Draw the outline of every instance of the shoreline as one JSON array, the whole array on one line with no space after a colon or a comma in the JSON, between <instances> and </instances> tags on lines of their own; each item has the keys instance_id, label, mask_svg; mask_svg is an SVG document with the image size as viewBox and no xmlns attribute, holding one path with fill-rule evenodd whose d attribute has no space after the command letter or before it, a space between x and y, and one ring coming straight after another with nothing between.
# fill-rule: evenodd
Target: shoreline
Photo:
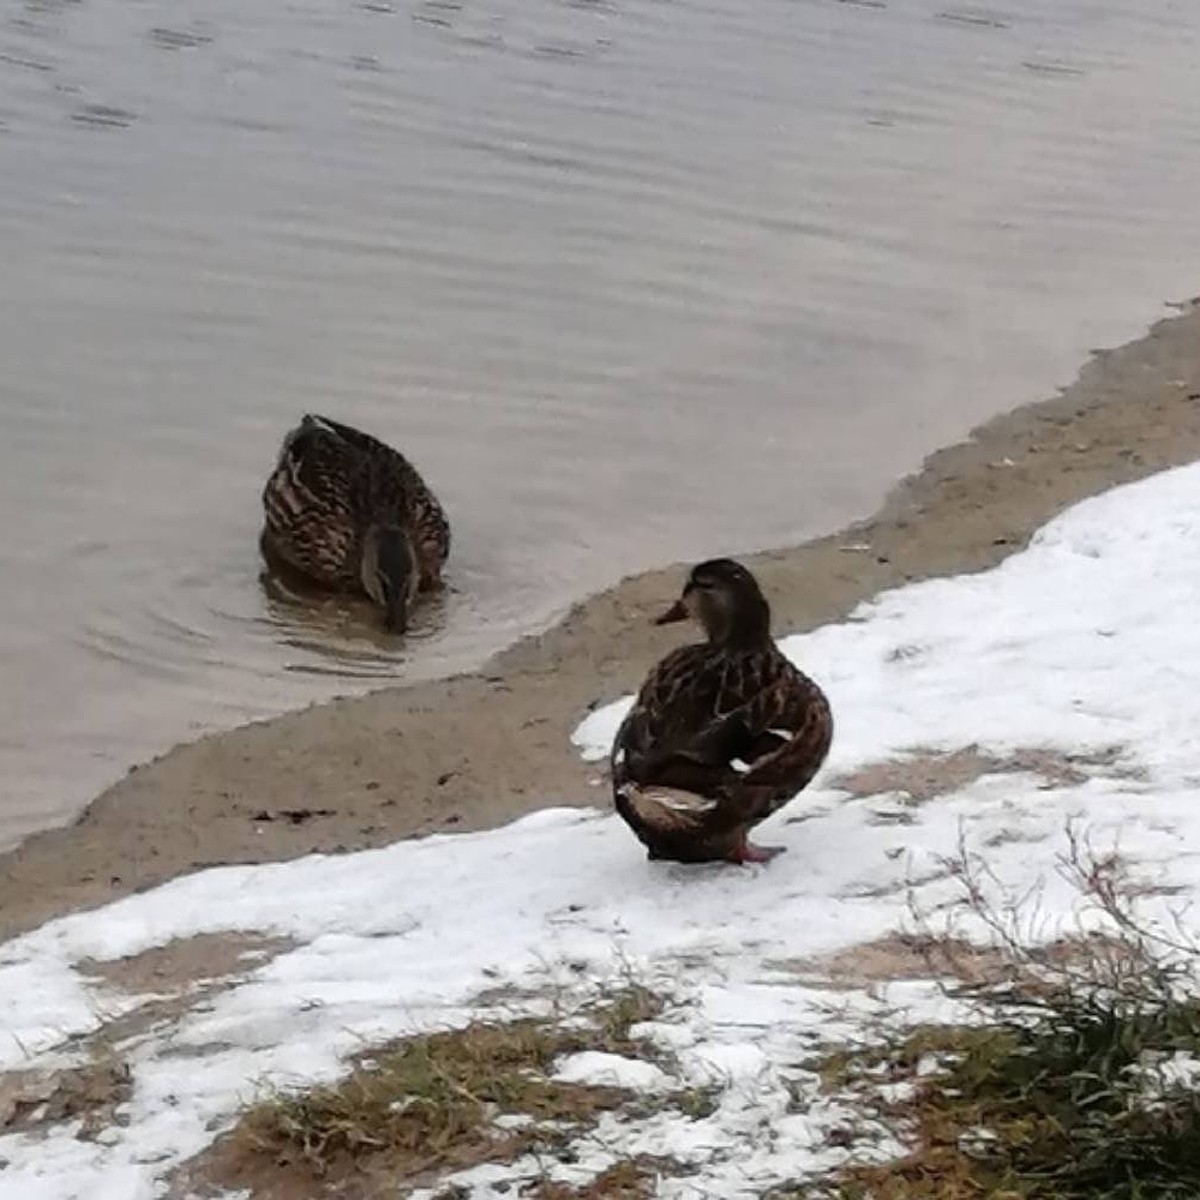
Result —
<instances>
[{"instance_id":1,"label":"shoreline","mask_svg":"<svg viewBox=\"0 0 1200 1200\"><path fill-rule=\"evenodd\" d=\"M292 859L313 852L352 851L424 834L495 827L545 804L608 804L601 771L580 761L568 737L588 709L634 689L651 663L679 640L678 631L654 628L649 619L676 593L683 567L676 565L632 577L575 605L559 623L498 653L477 672L331 702L180 745L106 789L72 825L39 832L0 858L0 939L26 931L60 914L101 904L205 866ZM832 534L791 548L741 556L760 577L773 606L776 633L799 632L845 617L859 602L906 581L985 569L1016 551L1054 514L1088 495L1200 458L1200 309L1194 301L1120 349L1095 353L1061 395L993 417L962 442L937 451L893 488L876 514Z\"/></svg>"}]
</instances>

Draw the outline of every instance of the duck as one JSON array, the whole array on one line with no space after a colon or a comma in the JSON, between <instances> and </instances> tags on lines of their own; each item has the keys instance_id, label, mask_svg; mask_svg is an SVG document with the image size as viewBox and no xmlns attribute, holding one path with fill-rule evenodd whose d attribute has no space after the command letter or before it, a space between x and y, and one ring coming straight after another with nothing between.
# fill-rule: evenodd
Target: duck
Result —
<instances>
[{"instance_id":1,"label":"duck","mask_svg":"<svg viewBox=\"0 0 1200 1200\"><path fill-rule=\"evenodd\" d=\"M441 505L415 467L401 453L371 435L326 417L309 413L284 437L275 466L263 488L264 523L259 546L268 566L284 566L317 586L334 591L365 594L381 611L385 629L393 633L405 632L416 595L437 588L450 547L450 525Z\"/></svg>"},{"instance_id":2,"label":"duck","mask_svg":"<svg viewBox=\"0 0 1200 1200\"><path fill-rule=\"evenodd\" d=\"M817 774L830 751L834 727L831 705L821 687L782 655L770 635L770 607L753 573L733 559L715 558L693 566L678 599L655 621L659 626L693 619L706 634L703 641L674 649L650 671L614 739L609 763L615 809L653 858L682 862L767 863L786 848L752 844L749 830L793 799Z\"/></svg>"}]
</instances>

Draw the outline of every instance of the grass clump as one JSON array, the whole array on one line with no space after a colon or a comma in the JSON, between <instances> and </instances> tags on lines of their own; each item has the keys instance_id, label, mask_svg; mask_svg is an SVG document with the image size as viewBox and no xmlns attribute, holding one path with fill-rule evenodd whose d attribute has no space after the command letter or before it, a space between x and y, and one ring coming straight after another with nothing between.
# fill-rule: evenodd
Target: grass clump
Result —
<instances>
[{"instance_id":1,"label":"grass clump","mask_svg":"<svg viewBox=\"0 0 1200 1200\"><path fill-rule=\"evenodd\" d=\"M1074 941L1071 954L1026 947L1014 932L1013 908L989 909L965 855L959 865L971 908L991 925L1008 966L1005 976L955 989L954 995L974 1002L978 1021L966 1026L933 1026L910 1030L878 1048L832 1053L819 1067L826 1088L873 1100L873 1112L905 1138L911 1149L902 1159L885 1164L849 1165L818 1187L800 1187L781 1195L862 1200L1197 1200L1200 1186L1200 948L1185 937L1140 925L1118 859L1092 860L1075 843L1063 867L1111 920L1112 936Z\"/></svg>"},{"instance_id":2,"label":"grass clump","mask_svg":"<svg viewBox=\"0 0 1200 1200\"><path fill-rule=\"evenodd\" d=\"M892 1105L886 1115L903 1119L913 1133L914 1149L898 1163L847 1168L841 1179L840 1196L884 1200L971 1200L988 1197L1028 1200L1193 1200L1200 1195L1200 1098L1191 1082L1171 1081L1154 1065L1175 1052L1200 1055L1200 1004L1190 1001L1139 1014L1116 1014L1103 1007L1052 1004L1029 1023L1002 1021L976 1029L952 1027L922 1029L899 1047L890 1062L892 1080L911 1079L915 1090L911 1098ZM915 1064L934 1054L945 1064L923 1080L914 1077Z\"/></svg>"},{"instance_id":3,"label":"grass clump","mask_svg":"<svg viewBox=\"0 0 1200 1200\"><path fill-rule=\"evenodd\" d=\"M451 1160L521 1152L534 1138L522 1127L497 1134L493 1119L500 1114L524 1116L539 1122L583 1121L603 1109L616 1107L624 1097L618 1090L556 1083L545 1076L556 1057L573 1049L575 1036L531 1019L501 1023L475 1023L462 1029L412 1038L359 1064L345 1079L301 1093L279 1093L253 1107L243 1120L242 1135L250 1145L286 1160L300 1158L321 1176L340 1160L385 1153L406 1173L416 1173Z\"/></svg>"},{"instance_id":4,"label":"grass clump","mask_svg":"<svg viewBox=\"0 0 1200 1200\"><path fill-rule=\"evenodd\" d=\"M223 1148L223 1166L214 1173L232 1181L252 1175L251 1161L292 1168L330 1182L366 1170L396 1182L491 1160L509 1161L530 1151L552 1151L593 1124L601 1113L629 1105L638 1097L618 1087L561 1082L551 1078L555 1064L564 1055L589 1050L642 1058L661 1057L632 1033L634 1026L661 1013L663 1000L645 987L631 983L578 1010L545 1016L476 1021L462 1028L408 1037L362 1057L345 1078L304 1092L275 1092L248 1110Z\"/></svg>"}]
</instances>

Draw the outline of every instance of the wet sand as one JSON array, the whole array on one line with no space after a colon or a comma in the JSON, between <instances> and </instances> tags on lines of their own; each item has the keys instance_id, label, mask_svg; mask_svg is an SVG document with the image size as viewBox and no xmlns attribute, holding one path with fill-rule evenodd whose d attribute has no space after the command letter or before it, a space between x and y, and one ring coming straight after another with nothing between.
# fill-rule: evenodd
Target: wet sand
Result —
<instances>
[{"instance_id":1,"label":"wet sand","mask_svg":"<svg viewBox=\"0 0 1200 1200\"><path fill-rule=\"evenodd\" d=\"M178 747L110 788L72 826L37 834L0 860L0 936L12 935L72 909L94 906L201 867L355 850L409 836L492 827L545 804L607 804L603 772L578 761L568 736L587 708L633 689L653 660L679 641L679 630L654 628L649 620L677 591L683 570L679 566L632 578L577 605L561 623L542 635L521 640L476 673L334 702ZM939 451L896 487L875 517L795 548L746 557L772 599L777 631L798 631L843 617L863 599L906 581L985 568L1014 552L1052 515L1089 494L1200 457L1200 309L1194 305L1122 349L1097 353L1063 394L987 422L963 443Z\"/></svg>"}]
</instances>

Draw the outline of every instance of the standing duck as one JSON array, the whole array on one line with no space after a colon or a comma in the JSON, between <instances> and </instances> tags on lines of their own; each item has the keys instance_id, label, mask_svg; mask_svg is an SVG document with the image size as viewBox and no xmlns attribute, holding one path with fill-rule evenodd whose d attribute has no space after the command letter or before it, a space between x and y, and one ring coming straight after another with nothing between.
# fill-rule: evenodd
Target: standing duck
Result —
<instances>
[{"instance_id":1,"label":"standing duck","mask_svg":"<svg viewBox=\"0 0 1200 1200\"><path fill-rule=\"evenodd\" d=\"M655 860L767 862L785 848L755 846L748 839L750 829L788 802L812 780L828 754L834 729L830 706L821 688L783 657L770 636L770 609L755 578L745 567L729 559L713 559L693 567L679 600L655 622L665 624L692 618L704 629L706 641L673 650L651 671L616 736L611 757L613 794L617 810Z\"/></svg>"},{"instance_id":2,"label":"standing duck","mask_svg":"<svg viewBox=\"0 0 1200 1200\"><path fill-rule=\"evenodd\" d=\"M309 414L285 436L276 465L263 490L265 521L260 544L268 564L281 563L322 587L338 591L363 592L381 608L387 630L403 633L415 594L437 586L450 545L450 529L444 511L415 468L401 454L374 437L327 418Z\"/></svg>"}]
</instances>

